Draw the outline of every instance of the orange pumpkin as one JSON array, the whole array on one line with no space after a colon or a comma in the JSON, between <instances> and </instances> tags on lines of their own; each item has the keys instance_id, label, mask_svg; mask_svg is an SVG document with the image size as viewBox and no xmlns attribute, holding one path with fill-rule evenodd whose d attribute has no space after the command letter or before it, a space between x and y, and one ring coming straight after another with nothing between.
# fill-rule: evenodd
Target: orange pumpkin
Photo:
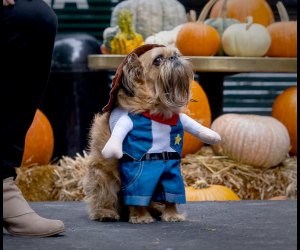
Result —
<instances>
[{"instance_id":1,"label":"orange pumpkin","mask_svg":"<svg viewBox=\"0 0 300 250\"><path fill-rule=\"evenodd\" d=\"M296 155L297 153L297 88L298 87L294 86L288 88L281 93L281 94L276 97L272 106L272 116L277 119L285 125L288 131L290 137L291 145L290 154L292 155Z\"/></svg>"},{"instance_id":2,"label":"orange pumpkin","mask_svg":"<svg viewBox=\"0 0 300 250\"><path fill-rule=\"evenodd\" d=\"M37 165L44 165L48 164L52 156L54 147L54 139L53 130L51 125L48 119L42 111L38 109L36 112L32 123L26 134L25 141L24 152L21 166L27 166L36 164Z\"/></svg>"},{"instance_id":3,"label":"orange pumpkin","mask_svg":"<svg viewBox=\"0 0 300 250\"><path fill-rule=\"evenodd\" d=\"M297 57L297 21L289 21L289 17L287 12L282 2L277 2L277 6L281 21L270 24L267 28L271 36L271 44L269 49L266 56L275 57Z\"/></svg>"},{"instance_id":4,"label":"orange pumpkin","mask_svg":"<svg viewBox=\"0 0 300 250\"><path fill-rule=\"evenodd\" d=\"M211 7L215 2L217 0L210 0L203 9L197 21L195 22L191 22L185 23L179 31L177 35L176 42L176 46L184 56L212 56L217 54L220 44L220 36L217 30L213 27L204 23L204 21Z\"/></svg>"},{"instance_id":5,"label":"orange pumpkin","mask_svg":"<svg viewBox=\"0 0 300 250\"><path fill-rule=\"evenodd\" d=\"M229 188L223 185L208 185L205 180L201 180L196 182L193 186L187 186L185 187L186 199L188 201L227 201L240 200L240 199L236 193L234 192Z\"/></svg>"},{"instance_id":6,"label":"orange pumpkin","mask_svg":"<svg viewBox=\"0 0 300 250\"><path fill-rule=\"evenodd\" d=\"M247 16L253 16L253 23L258 23L267 26L275 21L274 15L270 6L265 0L228 0L227 5L227 17L239 20L241 22L245 22ZM217 18L221 11L222 5L224 0L219 0L212 8L210 14L210 18Z\"/></svg>"},{"instance_id":7,"label":"orange pumpkin","mask_svg":"<svg viewBox=\"0 0 300 250\"><path fill-rule=\"evenodd\" d=\"M191 85L191 89L192 95L191 100L187 107L187 108L184 112L192 118L204 126L210 127L211 123L211 112L209 102L207 97L204 91L198 82L192 80ZM197 138L190 134L186 132L184 132L182 155L183 157L188 154L192 154L200 150L204 143Z\"/></svg>"}]
</instances>

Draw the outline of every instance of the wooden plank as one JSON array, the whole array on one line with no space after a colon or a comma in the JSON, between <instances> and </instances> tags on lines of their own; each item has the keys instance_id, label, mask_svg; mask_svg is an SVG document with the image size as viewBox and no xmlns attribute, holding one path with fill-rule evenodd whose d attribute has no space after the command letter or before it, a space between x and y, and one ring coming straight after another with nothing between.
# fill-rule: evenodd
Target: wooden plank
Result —
<instances>
[{"instance_id":1,"label":"wooden plank","mask_svg":"<svg viewBox=\"0 0 300 250\"><path fill-rule=\"evenodd\" d=\"M188 56L190 57L184 57L188 59L193 63L195 71L200 72L231 72L235 73L240 72L279 72L292 73L297 72L297 58L281 58L259 57L220 57L216 56L204 57ZM123 55L88 55L88 67L95 70L100 69L116 69L119 64L121 63L125 56Z\"/></svg>"}]
</instances>

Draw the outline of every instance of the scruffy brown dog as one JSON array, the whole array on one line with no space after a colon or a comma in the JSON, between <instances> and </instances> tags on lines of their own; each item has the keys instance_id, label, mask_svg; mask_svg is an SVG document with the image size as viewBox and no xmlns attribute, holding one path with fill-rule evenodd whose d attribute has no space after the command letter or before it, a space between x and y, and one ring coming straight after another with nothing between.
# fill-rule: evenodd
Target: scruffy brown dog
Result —
<instances>
[{"instance_id":1,"label":"scruffy brown dog","mask_svg":"<svg viewBox=\"0 0 300 250\"><path fill-rule=\"evenodd\" d=\"M193 78L193 70L191 64L181 57L177 49L153 44L147 44L136 49L126 57L117 70L113 80L109 103L103 109L104 114L96 114L90 132L88 173L84 181L84 188L90 219L104 221L119 220L122 213L128 209L129 223L149 223L154 221L151 207L159 210L161 221L181 221L185 219L184 215L177 212L176 204L185 203L185 197L183 181L180 172L180 164L182 144L183 130L188 131L203 141L212 144L220 141L220 136L213 131L201 125L181 112L190 100L190 83Z\"/></svg>"}]
</instances>

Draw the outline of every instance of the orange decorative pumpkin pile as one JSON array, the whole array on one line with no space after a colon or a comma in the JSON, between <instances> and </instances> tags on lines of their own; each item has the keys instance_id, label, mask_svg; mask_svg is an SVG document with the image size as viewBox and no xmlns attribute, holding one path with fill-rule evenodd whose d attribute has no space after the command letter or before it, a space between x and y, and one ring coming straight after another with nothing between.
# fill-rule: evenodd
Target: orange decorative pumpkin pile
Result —
<instances>
[{"instance_id":1,"label":"orange decorative pumpkin pile","mask_svg":"<svg viewBox=\"0 0 300 250\"><path fill-rule=\"evenodd\" d=\"M228 0L227 5L227 17L239 20L241 22L245 22L247 16L253 16L253 23L258 23L267 26L275 21L274 15L270 6L266 0ZM224 0L219 0L213 7L210 14L210 18L217 18L221 11L222 5Z\"/></svg>"},{"instance_id":2,"label":"orange decorative pumpkin pile","mask_svg":"<svg viewBox=\"0 0 300 250\"><path fill-rule=\"evenodd\" d=\"M281 94L276 97L272 106L272 116L277 119L285 125L288 131L290 138L291 144L291 148L289 153L292 155L296 155L297 153L297 88L298 87L294 86L288 88L281 93Z\"/></svg>"},{"instance_id":3,"label":"orange decorative pumpkin pile","mask_svg":"<svg viewBox=\"0 0 300 250\"><path fill-rule=\"evenodd\" d=\"M195 22L190 22L183 24L177 35L176 42L176 46L184 56L212 56L217 54L220 44L220 36L217 30L213 27L204 23L204 21L207 15L209 10L216 0L210 0L203 9L197 21Z\"/></svg>"},{"instance_id":4,"label":"orange decorative pumpkin pile","mask_svg":"<svg viewBox=\"0 0 300 250\"><path fill-rule=\"evenodd\" d=\"M191 89L192 95L191 100L187 108L184 113L188 115L204 126L210 127L211 123L211 112L209 102L207 97L204 91L198 82L192 80L191 85ZM205 144L197 138L190 134L184 131L184 136L182 154L183 158L187 154L191 154L196 153Z\"/></svg>"},{"instance_id":5,"label":"orange decorative pumpkin pile","mask_svg":"<svg viewBox=\"0 0 300 250\"><path fill-rule=\"evenodd\" d=\"M277 5L278 11L280 15L280 22L276 22L269 25L267 28L271 36L271 44L266 56L275 57L297 57L297 21L290 21L288 14L282 2L278 2Z\"/></svg>"},{"instance_id":6,"label":"orange decorative pumpkin pile","mask_svg":"<svg viewBox=\"0 0 300 250\"><path fill-rule=\"evenodd\" d=\"M21 166L38 165L44 165L48 164L51 159L53 153L54 145L54 139L53 130L51 125L48 119L42 111L38 109L35 114L34 119L30 127L27 132L25 139L25 144L23 157Z\"/></svg>"},{"instance_id":7,"label":"orange decorative pumpkin pile","mask_svg":"<svg viewBox=\"0 0 300 250\"><path fill-rule=\"evenodd\" d=\"M240 199L236 193L234 192L229 188L223 185L209 185L203 180L199 180L192 186L187 186L185 187L186 199L188 201L229 201L240 200Z\"/></svg>"}]
</instances>

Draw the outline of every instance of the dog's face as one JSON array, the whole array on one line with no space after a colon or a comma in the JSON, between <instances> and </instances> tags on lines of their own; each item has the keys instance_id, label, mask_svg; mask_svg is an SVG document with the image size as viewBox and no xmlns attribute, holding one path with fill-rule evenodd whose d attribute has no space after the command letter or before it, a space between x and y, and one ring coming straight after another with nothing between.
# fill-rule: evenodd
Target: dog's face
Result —
<instances>
[{"instance_id":1,"label":"dog's face","mask_svg":"<svg viewBox=\"0 0 300 250\"><path fill-rule=\"evenodd\" d=\"M180 53L176 48L166 47L156 47L146 52L139 57L134 54L128 58L128 60L123 69L122 87L118 94L118 104L123 107L134 113L149 111L153 114L162 114L166 117L172 116L173 111L177 113L190 101L190 83L193 78L193 69L191 63L181 57Z\"/></svg>"}]
</instances>

